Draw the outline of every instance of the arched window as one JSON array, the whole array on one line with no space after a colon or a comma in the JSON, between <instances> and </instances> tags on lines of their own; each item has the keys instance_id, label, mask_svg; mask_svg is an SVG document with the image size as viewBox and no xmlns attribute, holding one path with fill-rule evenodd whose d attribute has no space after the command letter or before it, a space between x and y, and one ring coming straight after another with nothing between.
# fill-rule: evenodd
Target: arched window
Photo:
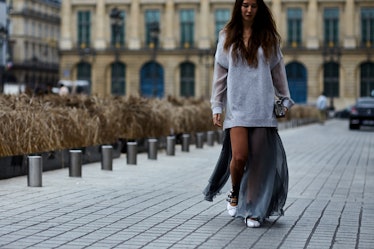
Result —
<instances>
[{"instance_id":1,"label":"arched window","mask_svg":"<svg viewBox=\"0 0 374 249\"><path fill-rule=\"evenodd\" d=\"M163 69L161 65L155 62L148 62L142 67L141 72L141 78L140 87L141 95L145 97L163 97L164 95L164 73Z\"/></svg>"},{"instance_id":2,"label":"arched window","mask_svg":"<svg viewBox=\"0 0 374 249\"><path fill-rule=\"evenodd\" d=\"M119 62L116 62L111 65L111 94L116 95L125 95L126 83L126 67L123 63Z\"/></svg>"},{"instance_id":3,"label":"arched window","mask_svg":"<svg viewBox=\"0 0 374 249\"><path fill-rule=\"evenodd\" d=\"M297 62L290 62L286 67L287 76L290 92L291 98L297 103L306 103L307 99L307 77L306 68L301 64Z\"/></svg>"},{"instance_id":4,"label":"arched window","mask_svg":"<svg viewBox=\"0 0 374 249\"><path fill-rule=\"evenodd\" d=\"M327 97L339 97L339 64L334 62L329 62L324 64L324 71L323 75L324 85L324 93L325 91Z\"/></svg>"},{"instance_id":5,"label":"arched window","mask_svg":"<svg viewBox=\"0 0 374 249\"><path fill-rule=\"evenodd\" d=\"M360 96L362 97L369 96L373 96L374 98L374 63L370 62L366 62L366 63L361 64L360 83Z\"/></svg>"},{"instance_id":6,"label":"arched window","mask_svg":"<svg viewBox=\"0 0 374 249\"><path fill-rule=\"evenodd\" d=\"M195 68L194 64L187 62L181 64L180 69L180 83L181 81L180 95L184 97L191 97L195 96Z\"/></svg>"}]
</instances>

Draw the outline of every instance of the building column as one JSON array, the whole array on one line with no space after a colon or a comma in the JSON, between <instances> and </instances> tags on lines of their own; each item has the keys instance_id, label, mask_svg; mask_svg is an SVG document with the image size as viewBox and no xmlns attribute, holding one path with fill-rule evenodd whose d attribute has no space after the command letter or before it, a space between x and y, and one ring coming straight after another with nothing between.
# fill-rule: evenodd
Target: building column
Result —
<instances>
[{"instance_id":1,"label":"building column","mask_svg":"<svg viewBox=\"0 0 374 249\"><path fill-rule=\"evenodd\" d=\"M106 24L105 13L105 0L97 0L96 11L96 30L95 35L96 35L94 43L95 49L100 50L102 50L106 48L105 36L104 32Z\"/></svg>"},{"instance_id":2,"label":"building column","mask_svg":"<svg viewBox=\"0 0 374 249\"><path fill-rule=\"evenodd\" d=\"M344 41L343 46L346 48L354 48L357 46L356 41L354 34L354 27L355 23L354 12L355 14L354 0L346 0L345 13L345 15L343 19L342 17L343 22L345 21L344 29L345 31Z\"/></svg>"},{"instance_id":3,"label":"building column","mask_svg":"<svg viewBox=\"0 0 374 249\"><path fill-rule=\"evenodd\" d=\"M139 21L140 11L139 0L132 0L130 10L130 22L131 24L129 42L129 48L134 50L142 48L141 47L141 46L139 34Z\"/></svg>"},{"instance_id":4,"label":"building column","mask_svg":"<svg viewBox=\"0 0 374 249\"><path fill-rule=\"evenodd\" d=\"M61 23L61 37L59 46L61 50L71 50L73 46L71 32L71 28L70 30L72 17L71 4L71 0L64 0L63 2L62 0L61 12L61 16L65 17Z\"/></svg>"},{"instance_id":5,"label":"building column","mask_svg":"<svg viewBox=\"0 0 374 249\"><path fill-rule=\"evenodd\" d=\"M279 33L281 33L279 29L282 26L281 23L280 15L281 11L281 1L279 0L273 0L272 2L271 9L275 23L276 23L278 30Z\"/></svg>"},{"instance_id":6,"label":"building column","mask_svg":"<svg viewBox=\"0 0 374 249\"><path fill-rule=\"evenodd\" d=\"M164 50L165 49L175 49L176 47L176 43L175 39L173 35L174 25L174 21L173 19L175 10L174 7L174 1L172 0L167 0L166 4L165 23L164 25L165 29L165 37L163 45Z\"/></svg>"},{"instance_id":7,"label":"building column","mask_svg":"<svg viewBox=\"0 0 374 249\"><path fill-rule=\"evenodd\" d=\"M210 15L209 4L209 0L201 0L200 2L201 6L200 11L200 35L198 43L198 48L203 49L208 49L210 46L209 33L208 28L210 21Z\"/></svg>"},{"instance_id":8,"label":"building column","mask_svg":"<svg viewBox=\"0 0 374 249\"><path fill-rule=\"evenodd\" d=\"M307 28L307 36L306 47L309 49L318 49L319 45L319 43L317 33L317 27L318 19L317 21L318 15L318 11L317 0L309 0L307 18Z\"/></svg>"},{"instance_id":9,"label":"building column","mask_svg":"<svg viewBox=\"0 0 374 249\"><path fill-rule=\"evenodd\" d=\"M91 74L92 80L92 85L91 87L92 93L97 94L101 97L109 95L107 89L108 83L110 84L110 80L109 82L106 79L105 69L107 65L107 60L101 59L96 59L92 64L91 62L92 70L92 76Z\"/></svg>"}]
</instances>

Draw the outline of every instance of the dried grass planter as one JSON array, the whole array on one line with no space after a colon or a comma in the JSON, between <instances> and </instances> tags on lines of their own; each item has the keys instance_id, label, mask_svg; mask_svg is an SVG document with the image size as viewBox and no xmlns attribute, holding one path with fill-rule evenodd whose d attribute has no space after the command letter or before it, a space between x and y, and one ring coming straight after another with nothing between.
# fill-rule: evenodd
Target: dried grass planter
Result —
<instances>
[{"instance_id":1,"label":"dried grass planter","mask_svg":"<svg viewBox=\"0 0 374 249\"><path fill-rule=\"evenodd\" d=\"M63 97L52 95L48 95L36 97L25 95L0 95L0 157L23 155L76 148L81 148L115 143L118 139L131 140L153 138L161 138L173 134L190 133L193 138L194 133L218 130L212 124L210 104L208 100L170 97L162 99L148 99L134 96L124 97L104 97L78 95ZM313 107L295 105L283 121L305 118L317 117L317 110Z\"/></svg>"},{"instance_id":2,"label":"dried grass planter","mask_svg":"<svg viewBox=\"0 0 374 249\"><path fill-rule=\"evenodd\" d=\"M202 132L212 130L218 129L212 125L212 117L210 105L209 101L204 100L188 99L180 99L169 97L168 101L172 106L173 111L170 115L170 120L172 121L171 128L175 134L190 133Z\"/></svg>"},{"instance_id":3,"label":"dried grass planter","mask_svg":"<svg viewBox=\"0 0 374 249\"><path fill-rule=\"evenodd\" d=\"M1 138L0 149L0 156L19 155L45 152L75 147L83 147L100 143L99 136L99 118L96 116L91 116L86 110L73 108L52 107L47 104L43 106L42 102L32 103L28 106L26 101L25 105L18 104L18 107L7 112L0 111L0 119L1 125L0 134Z\"/></svg>"},{"instance_id":4,"label":"dried grass planter","mask_svg":"<svg viewBox=\"0 0 374 249\"><path fill-rule=\"evenodd\" d=\"M79 95L63 97L52 95L34 97L26 95L11 96L0 95L0 121L1 125L0 132L0 157L16 155L23 155L74 148L93 146L103 144L113 143L119 139L131 140L149 138L160 138L175 133L185 133L212 130L210 105L208 101L178 98L158 99L147 99L139 97L114 97L100 98L96 96L87 96Z\"/></svg>"}]
</instances>

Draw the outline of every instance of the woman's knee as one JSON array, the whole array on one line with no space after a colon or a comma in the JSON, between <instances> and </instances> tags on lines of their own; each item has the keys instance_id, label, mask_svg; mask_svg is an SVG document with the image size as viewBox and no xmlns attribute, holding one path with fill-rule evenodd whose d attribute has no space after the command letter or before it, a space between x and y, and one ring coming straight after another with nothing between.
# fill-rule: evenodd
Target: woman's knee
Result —
<instances>
[{"instance_id":1,"label":"woman's knee","mask_svg":"<svg viewBox=\"0 0 374 249\"><path fill-rule=\"evenodd\" d=\"M247 160L248 155L244 153L234 153L232 156L232 160L237 167L244 167L245 164Z\"/></svg>"}]
</instances>

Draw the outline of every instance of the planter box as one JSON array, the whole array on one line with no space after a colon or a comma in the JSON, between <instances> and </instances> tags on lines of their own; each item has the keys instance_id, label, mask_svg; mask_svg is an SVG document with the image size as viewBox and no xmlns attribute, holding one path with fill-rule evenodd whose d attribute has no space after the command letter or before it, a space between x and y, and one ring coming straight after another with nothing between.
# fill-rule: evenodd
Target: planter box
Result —
<instances>
[{"instance_id":1,"label":"planter box","mask_svg":"<svg viewBox=\"0 0 374 249\"><path fill-rule=\"evenodd\" d=\"M19 176L27 175L28 171L28 160L27 155L19 155L15 156L4 157L0 158L0 179L5 179L14 177ZM69 166L69 158L70 154L68 149L65 150L48 152L46 152L39 154L42 158L43 162L43 171L46 171L64 168ZM86 164L101 161L101 146L91 146L82 148L82 164ZM117 142L112 144L113 148L113 158L118 158L121 154L121 142Z\"/></svg>"}]
</instances>

